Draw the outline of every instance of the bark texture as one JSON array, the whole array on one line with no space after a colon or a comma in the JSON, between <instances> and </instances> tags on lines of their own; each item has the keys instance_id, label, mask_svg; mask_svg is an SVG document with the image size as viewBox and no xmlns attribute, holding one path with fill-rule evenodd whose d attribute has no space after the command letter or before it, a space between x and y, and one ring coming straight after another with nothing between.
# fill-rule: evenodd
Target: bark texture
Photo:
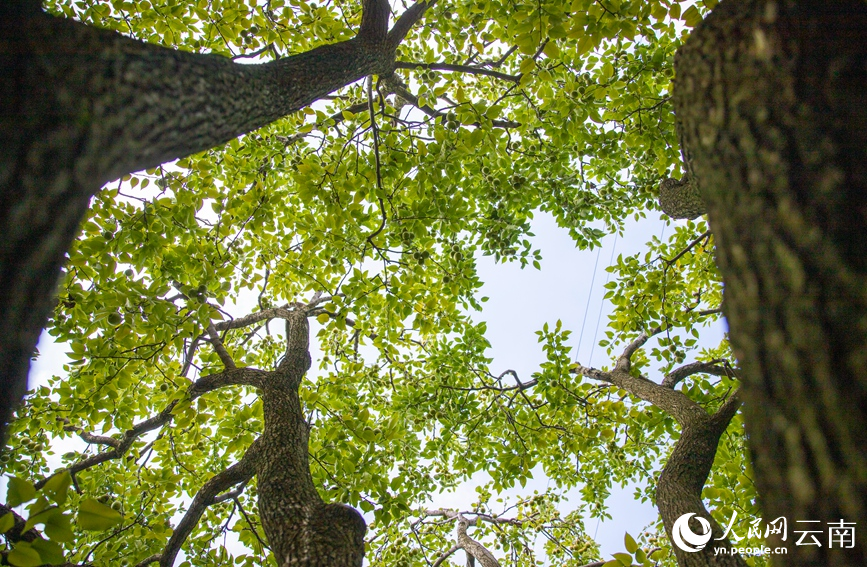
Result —
<instances>
[{"instance_id":1,"label":"bark texture","mask_svg":"<svg viewBox=\"0 0 867 567\"><path fill-rule=\"evenodd\" d=\"M725 312L735 353L741 362L745 417L765 517L785 516L792 527L796 521L820 520L826 533L820 548L773 541L770 546L789 544L785 565L867 565L863 531L850 549L828 548L826 522L856 522L860 531L867 521L867 4L862 0L724 0L694 31L677 56L674 102L680 140L689 174L698 185L716 241L718 262L725 284Z\"/></svg>"},{"instance_id":2,"label":"bark texture","mask_svg":"<svg viewBox=\"0 0 867 567\"><path fill-rule=\"evenodd\" d=\"M660 183L658 201L660 207L666 215L673 219L693 219L705 213L706 208L694 183L690 182L686 175L680 180L669 178L665 179Z\"/></svg>"},{"instance_id":3,"label":"bark texture","mask_svg":"<svg viewBox=\"0 0 867 567\"><path fill-rule=\"evenodd\" d=\"M25 390L28 362L50 310L64 256L92 197L103 184L122 175L211 148L300 109L320 97L371 74L390 74L398 45L429 4L421 3L408 9L389 32L387 26L390 9L387 0L364 0L360 33L349 41L323 46L295 56L259 65L239 65L222 56L194 54L139 42L116 33L44 14L35 0L6 0L0 4L0 143L0 304L0 439L11 412Z\"/></svg>"}]
</instances>

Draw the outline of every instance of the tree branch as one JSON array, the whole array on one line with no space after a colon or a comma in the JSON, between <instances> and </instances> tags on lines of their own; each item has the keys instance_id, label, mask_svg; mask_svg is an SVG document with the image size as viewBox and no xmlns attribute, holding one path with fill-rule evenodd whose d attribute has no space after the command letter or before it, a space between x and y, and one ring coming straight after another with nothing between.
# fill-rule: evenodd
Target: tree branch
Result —
<instances>
[{"instance_id":1,"label":"tree branch","mask_svg":"<svg viewBox=\"0 0 867 567\"><path fill-rule=\"evenodd\" d=\"M703 373L718 376L729 376L732 372L724 366L718 365L723 360L713 360L715 361L705 362L700 361L687 364L675 369L665 376L661 384L662 386L673 389L681 381L687 377L699 373Z\"/></svg>"},{"instance_id":2,"label":"tree branch","mask_svg":"<svg viewBox=\"0 0 867 567\"><path fill-rule=\"evenodd\" d=\"M11 508L3 504L0 504L0 518L4 517L7 513L13 514L14 524L8 531L3 534L8 540L14 543L20 541L25 541L30 542L41 538L39 532L34 528L24 531L26 520L18 514Z\"/></svg>"},{"instance_id":3,"label":"tree branch","mask_svg":"<svg viewBox=\"0 0 867 567\"><path fill-rule=\"evenodd\" d=\"M215 351L226 369L231 370L236 368L235 362L225 347L217 331L213 322L208 324L207 333L209 335L210 341Z\"/></svg>"},{"instance_id":4,"label":"tree branch","mask_svg":"<svg viewBox=\"0 0 867 567\"><path fill-rule=\"evenodd\" d=\"M457 551L461 549L461 546L455 545L445 552L442 553L432 565L431 567L439 567L446 559Z\"/></svg>"},{"instance_id":5,"label":"tree branch","mask_svg":"<svg viewBox=\"0 0 867 567\"><path fill-rule=\"evenodd\" d=\"M421 19L427 9L435 4L437 0L420 0L407 9L397 20L387 35L386 45L391 49L396 49L406 36L414 24Z\"/></svg>"},{"instance_id":6,"label":"tree branch","mask_svg":"<svg viewBox=\"0 0 867 567\"><path fill-rule=\"evenodd\" d=\"M382 42L386 39L388 32L388 21L391 11L388 0L363 0L362 5L362 17L360 27L357 36L362 41L374 44L378 44Z\"/></svg>"},{"instance_id":7,"label":"tree branch","mask_svg":"<svg viewBox=\"0 0 867 567\"><path fill-rule=\"evenodd\" d=\"M500 567L499 563L490 551L486 547L476 540L468 536L467 529L470 524L462 515L458 514L457 519L457 545L461 547L465 552L473 556L481 565L481 567Z\"/></svg>"},{"instance_id":8,"label":"tree branch","mask_svg":"<svg viewBox=\"0 0 867 567\"><path fill-rule=\"evenodd\" d=\"M101 440L97 443L111 446L111 450L103 451L70 465L67 469L72 475L110 460L121 458L141 435L148 432L159 428L170 422L174 416L172 411L180 401L175 400L159 413L135 425L124 433L121 439L113 439L110 444L105 437L93 436ZM259 387L268 372L250 368L242 368L230 370L201 378L188 388L188 394L191 400L211 391L230 385L246 385ZM36 489L42 489L51 476L42 479L35 483Z\"/></svg>"},{"instance_id":9,"label":"tree branch","mask_svg":"<svg viewBox=\"0 0 867 567\"><path fill-rule=\"evenodd\" d=\"M420 68L424 69L450 71L463 73L485 75L512 82L519 82L522 75L512 75L487 69L480 67L456 64L442 63L424 63L399 61L395 63L397 69L416 69Z\"/></svg>"},{"instance_id":10,"label":"tree branch","mask_svg":"<svg viewBox=\"0 0 867 567\"><path fill-rule=\"evenodd\" d=\"M197 524L207 507L219 501L219 494L234 485L247 482L255 475L260 453L258 438L248 449L240 461L214 476L204 484L197 493L183 517L175 528L169 540L159 558L160 567L172 567L175 559L182 546Z\"/></svg>"}]
</instances>

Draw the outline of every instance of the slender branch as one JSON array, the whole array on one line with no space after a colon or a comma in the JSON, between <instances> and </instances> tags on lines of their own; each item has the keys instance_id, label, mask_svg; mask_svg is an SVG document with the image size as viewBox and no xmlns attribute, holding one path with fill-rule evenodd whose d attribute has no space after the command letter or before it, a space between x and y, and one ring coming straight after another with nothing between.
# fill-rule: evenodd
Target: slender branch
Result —
<instances>
[{"instance_id":1,"label":"slender branch","mask_svg":"<svg viewBox=\"0 0 867 567\"><path fill-rule=\"evenodd\" d=\"M446 559L457 551L461 549L461 546L455 545L447 551L442 553L432 565L431 567L439 567Z\"/></svg>"},{"instance_id":2,"label":"slender branch","mask_svg":"<svg viewBox=\"0 0 867 567\"><path fill-rule=\"evenodd\" d=\"M236 365L234 361L224 345L213 322L208 324L207 333L209 335L210 341L215 351L226 369L235 369Z\"/></svg>"},{"instance_id":3,"label":"slender branch","mask_svg":"<svg viewBox=\"0 0 867 567\"><path fill-rule=\"evenodd\" d=\"M70 465L67 469L72 475L110 460L121 458L141 435L148 432L159 428L170 422L174 417L172 412L179 402L175 400L159 413L135 425L124 433L122 437L116 440L117 445L106 451L101 452ZM193 400L206 393L230 385L246 385L259 387L268 372L250 368L235 369L204 377L198 380L188 388L188 396ZM41 489L49 481L50 475L35 483L36 488Z\"/></svg>"},{"instance_id":4,"label":"slender branch","mask_svg":"<svg viewBox=\"0 0 867 567\"><path fill-rule=\"evenodd\" d=\"M699 373L703 373L718 376L727 376L732 372L724 366L716 364L722 360L715 360L708 362L695 362L684 365L674 370L665 376L661 385L668 388L674 388L681 381L687 377Z\"/></svg>"},{"instance_id":5,"label":"slender branch","mask_svg":"<svg viewBox=\"0 0 867 567\"><path fill-rule=\"evenodd\" d=\"M350 106L344 109L338 111L327 118L322 122L314 125L314 129L321 130L326 127L324 124L330 120L334 122L329 126L336 126L345 120L345 113L357 114L363 111L367 108L367 102L362 102ZM300 132L288 137L277 136L277 139L287 146L308 136L312 131L306 132Z\"/></svg>"},{"instance_id":6,"label":"slender branch","mask_svg":"<svg viewBox=\"0 0 867 567\"><path fill-rule=\"evenodd\" d=\"M420 68L434 70L438 70L485 75L512 82L519 82L522 75L512 75L487 69L480 67L456 64L440 63L423 63L399 61L396 64L396 68L403 69L416 69Z\"/></svg>"},{"instance_id":7,"label":"slender branch","mask_svg":"<svg viewBox=\"0 0 867 567\"><path fill-rule=\"evenodd\" d=\"M417 97L410 92L405 86L398 81L393 79L385 79L384 81L389 90L420 110L424 113L433 118L441 118L445 116L445 113L439 111L427 105L422 105ZM490 123L495 127L504 128L518 128L521 124L517 122L506 120L494 120ZM475 123L474 126L480 126L480 123Z\"/></svg>"},{"instance_id":8,"label":"slender branch","mask_svg":"<svg viewBox=\"0 0 867 567\"><path fill-rule=\"evenodd\" d=\"M674 257L669 260L664 261L669 265L673 264L683 256L688 253L691 249L704 239L710 236L711 232L708 230L699 236L695 239L684 249Z\"/></svg>"},{"instance_id":9,"label":"slender branch","mask_svg":"<svg viewBox=\"0 0 867 567\"><path fill-rule=\"evenodd\" d=\"M420 0L407 9L397 20L387 35L386 43L389 48L394 49L400 44L409 32L413 25L422 18L427 9L435 4L437 0Z\"/></svg>"},{"instance_id":10,"label":"slender branch","mask_svg":"<svg viewBox=\"0 0 867 567\"><path fill-rule=\"evenodd\" d=\"M175 528L169 540L159 558L160 567L171 567L180 549L208 507L218 501L218 495L232 486L249 481L256 473L256 468L260 453L258 438L248 449L240 461L214 476L204 484L197 493L183 517Z\"/></svg>"}]
</instances>

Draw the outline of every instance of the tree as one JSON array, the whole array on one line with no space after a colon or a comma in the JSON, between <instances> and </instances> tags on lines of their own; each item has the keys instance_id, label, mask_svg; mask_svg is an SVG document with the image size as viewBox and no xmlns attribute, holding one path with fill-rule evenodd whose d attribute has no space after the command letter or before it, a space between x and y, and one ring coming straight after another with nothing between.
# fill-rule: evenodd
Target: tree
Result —
<instances>
[{"instance_id":1,"label":"tree","mask_svg":"<svg viewBox=\"0 0 867 567\"><path fill-rule=\"evenodd\" d=\"M358 374L383 400L386 376L356 363L346 345L369 339L389 362L414 340L423 344L424 364L453 360L467 380L454 388L492 386L484 358L484 334L457 314L456 305L473 305L477 280L470 257L479 250L528 264L539 260L526 237L533 209L553 211L581 245L596 243L603 232L587 222L598 219L613 228L652 200L654 188L677 162L668 98L671 56L680 43L672 18L698 23L702 10L669 3L572 4L535 2L503 16L499 7L485 4L438 10L436 23L418 27L416 42L401 42L402 58L379 73L376 61L353 78L376 72L380 79L344 89L325 107L287 118L211 152L130 177L96 197L70 258L52 328L59 337L73 342L72 383L57 382L54 393L67 402L56 407L45 392L36 394L19 426L38 442L12 448L27 459L9 466L17 474L47 474L41 448L57 430L45 417L71 416L81 423L60 424L83 433L98 422L120 437L135 429L136 417L162 411L174 393L188 391L184 377L194 364L211 371L221 357L196 350L224 300L238 298L241 286L260 285L259 312L322 291L334 298L331 356L339 360L340 376ZM314 51L249 69L279 69L364 44L360 39L317 48L304 38L312 26L326 31L324 41L347 39L356 10L302 6L277 14L271 4L242 13L223 6L204 18L198 5L132 14L122 5L108 9L87 6L51 6L52 10L148 39L204 52L277 58L287 51L287 37ZM215 117L200 123L202 135L157 128L148 120L110 143L111 149L87 155L111 162L83 193L89 195L101 182L133 169L212 145L283 114L299 100L267 115L249 111L284 99L268 96L260 76L217 57L167 51L34 12L22 27L3 32L16 39L35 22L92 37L205 69L203 80L238 73L243 79L223 84L227 108L204 105L208 111L228 113L243 125ZM472 412L479 400L445 400L429 390L432 379L403 388L405 417L415 428L380 427L380 431L426 432L424 422L450 423L451 411ZM363 507L360 486L383 495L376 508L385 523L429 487L430 479L416 478L398 499L366 475L340 470L341 482L327 498ZM568 411L587 395L566 404L570 361L559 346L559 331L543 331L553 356L536 388ZM489 442L476 448L496 455L503 469L500 488L528 478L540 458L517 430L505 447L519 450L494 453ZM445 486L480 466L461 456L468 448L440 431L425 449L428 458L440 456L440 472L460 464ZM347 430L345 422L315 429L331 458L313 466L314 486L325 487L328 468L358 455L357 446L332 446L327 433ZM598 452L613 446L570 433L561 437L547 424L533 441ZM166 527L169 509L151 510L139 492L134 499L138 520L124 526L133 532L144 521ZM273 369L277 348L266 337L244 357L247 364ZM107 494L106 480L126 472L94 473L82 494ZM161 99L160 109L173 108L197 93L196 84ZM253 435L240 421L232 432L246 431L226 454L239 456ZM635 351L606 375L626 379L625 368L637 373ZM400 368L397 375L437 377L419 363ZM157 184L158 192L140 198L126 192L129 185ZM449 349L433 338L453 333L464 337L459 349ZM590 478L588 484L601 490L588 500L601 501L610 479ZM26 131L6 115L3 132L14 139ZM45 300L48 276L37 286L15 288ZM615 473L625 479L638 468L632 463L612 463ZM533 402L520 409L524 427L539 415ZM240 397L221 393L216 406L243 406ZM70 239L76 222L54 223L46 222ZM211 549L198 539L190 547L204 562ZM194 435L195 412L188 412L181 436ZM156 474L170 484L184 475L160 467ZM415 447L404 466L419 467L421 450ZM359 437L377 439L376 428L362 424ZM172 432L160 450L170 456L176 443ZM384 266L376 275L363 272L371 259ZM233 334L228 349L242 348L245 336ZM336 400L360 394L333 386ZM31 45L42 36L27 33L16 45ZM655 327L631 328L631 342ZM161 546L156 539L136 542L152 551ZM229 462L211 462L215 479ZM158 394L138 401L145 384ZM567 468L545 453L553 471ZM175 84L173 73L161 73L159 81ZM166 147L148 137L165 132ZM29 326L31 347L41 323ZM183 445L198 448L199 441L184 437ZM17 314L37 318L40 310L21 311ZM145 118L161 118L165 112L144 112ZM702 486L691 486L692 506ZM194 494L201 478L183 489ZM304 139L313 132L321 148ZM520 386L511 402L528 394ZM488 151L482 157L474 149L482 143ZM93 120L96 129L114 122ZM39 243L36 237L8 242Z\"/></svg>"},{"instance_id":2,"label":"tree","mask_svg":"<svg viewBox=\"0 0 867 567\"><path fill-rule=\"evenodd\" d=\"M217 146L298 110L334 90L372 74L388 75L392 71L397 47L429 5L424 1L413 6L388 30L389 3L375 0L364 3L357 36L259 66L241 66L224 57L192 54L132 40L121 35L41 12L39 0L19 0L5 3L2 9L2 59L4 112L0 129L5 150L0 167L4 173L0 187L0 225L7 236L0 250L0 287L5 290L0 308L0 356L1 362L0 421L7 423L10 410L25 390L27 365L50 309L60 267L92 197L106 181Z\"/></svg>"},{"instance_id":3,"label":"tree","mask_svg":"<svg viewBox=\"0 0 867 567\"><path fill-rule=\"evenodd\" d=\"M862 522L867 515L867 463L864 346L867 303L864 298L867 191L867 115L864 90L867 79L867 7L863 2L747 1L722 3L694 32L679 52L674 103L685 164L703 199L718 246L718 261L726 286L725 308L735 352L743 367L743 390L750 441L763 508L771 515L825 522ZM867 547L857 541L853 548L837 549L798 546L786 561L792 565L852 565L867 560Z\"/></svg>"}]
</instances>

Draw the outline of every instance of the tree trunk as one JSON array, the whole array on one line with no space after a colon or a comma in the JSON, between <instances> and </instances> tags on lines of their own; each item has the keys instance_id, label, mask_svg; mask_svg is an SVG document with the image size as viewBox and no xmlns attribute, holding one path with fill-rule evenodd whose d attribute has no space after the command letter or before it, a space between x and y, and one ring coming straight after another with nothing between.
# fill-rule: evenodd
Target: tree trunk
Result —
<instances>
[{"instance_id":1,"label":"tree trunk","mask_svg":"<svg viewBox=\"0 0 867 567\"><path fill-rule=\"evenodd\" d=\"M703 488L713 464L720 438L740 405L736 398L728 402L714 415L683 426L681 435L665 465L657 483L656 494L656 504L675 553L679 567L747 567L741 555L732 555L730 541L723 537L723 531L705 507L701 497ZM699 551L689 552L679 547L673 537L674 524L682 515L691 513L703 518L711 525L711 539ZM697 521L691 518L687 524L695 535L705 533Z\"/></svg>"},{"instance_id":2,"label":"tree trunk","mask_svg":"<svg viewBox=\"0 0 867 567\"><path fill-rule=\"evenodd\" d=\"M829 522L856 522L861 530L867 519L867 5L864 1L724 0L694 31L676 58L675 110L685 163L705 202L717 246L718 262L725 284L724 311L729 323L731 343L742 366L745 418L765 518L787 517L790 540L769 545L789 545L785 565L867 565L863 531L850 548L829 547ZM793 530L806 530L797 521L821 521L821 546L793 545Z\"/></svg>"},{"instance_id":3,"label":"tree trunk","mask_svg":"<svg viewBox=\"0 0 867 567\"><path fill-rule=\"evenodd\" d=\"M64 257L92 197L103 184L124 175L208 149L270 123L313 102L320 97L371 74L391 74L397 45L428 6L423 3L409 8L388 33L389 3L385 0L364 0L361 29L353 40L324 46L298 55L259 65L239 65L222 56L194 54L139 42L116 33L44 14L35 0L4 0L0 5L0 148L0 345L0 440L11 412L25 390L28 362L53 304L53 296Z\"/></svg>"},{"instance_id":4,"label":"tree trunk","mask_svg":"<svg viewBox=\"0 0 867 567\"><path fill-rule=\"evenodd\" d=\"M261 388L266 429L260 439L262 450L257 473L260 518L270 545L281 567L361 567L364 551L365 522L357 510L339 503L324 504L313 483L308 464L308 426L303 415L298 393L299 386L311 363L308 347L309 327L306 312L299 311L287 320L287 346L286 357L277 372L271 373Z\"/></svg>"}]
</instances>

